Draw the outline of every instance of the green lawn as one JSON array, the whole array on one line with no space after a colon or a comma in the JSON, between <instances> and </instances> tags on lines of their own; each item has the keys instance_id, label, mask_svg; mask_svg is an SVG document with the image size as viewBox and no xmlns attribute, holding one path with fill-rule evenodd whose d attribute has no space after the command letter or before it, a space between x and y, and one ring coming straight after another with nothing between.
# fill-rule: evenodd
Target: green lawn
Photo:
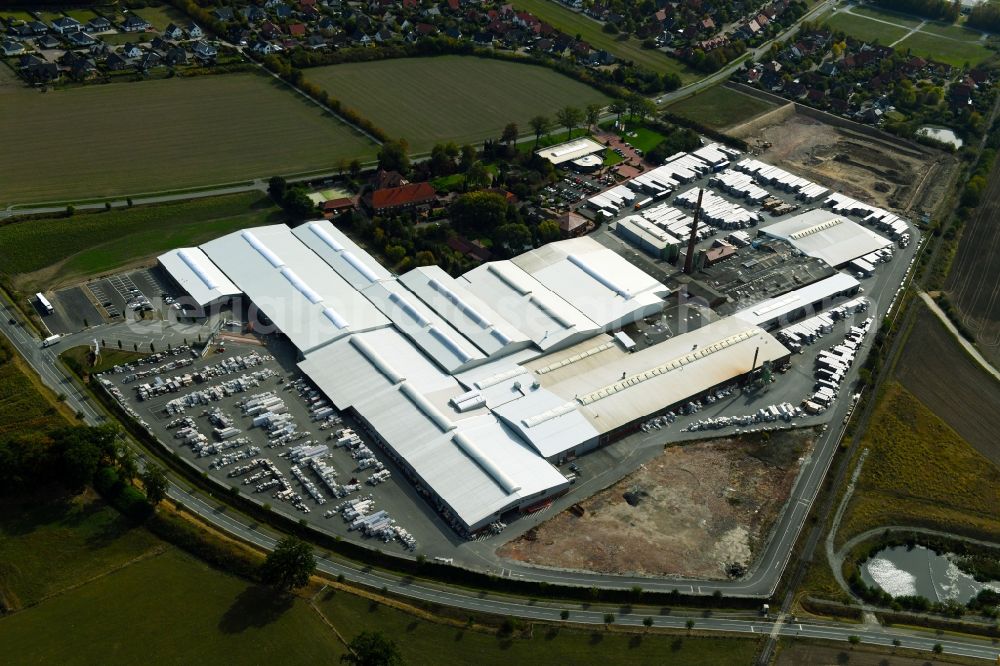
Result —
<instances>
[{"instance_id":1,"label":"green lawn","mask_svg":"<svg viewBox=\"0 0 1000 666\"><path fill-rule=\"evenodd\" d=\"M901 38L908 32L907 28L896 25L891 25L841 11L826 17L825 22L830 28L841 31L863 41L876 41L884 45L889 45Z\"/></svg>"},{"instance_id":2,"label":"green lawn","mask_svg":"<svg viewBox=\"0 0 1000 666\"><path fill-rule=\"evenodd\" d=\"M69 16L79 21L84 24L97 17L97 14L93 11L89 9L68 9L65 13Z\"/></svg>"},{"instance_id":3,"label":"green lawn","mask_svg":"<svg viewBox=\"0 0 1000 666\"><path fill-rule=\"evenodd\" d=\"M432 58L401 59L328 66L306 70L306 77L381 127L391 136L406 138L415 152L429 151L435 143L451 141L477 144L486 137L498 137L507 123L516 122L523 136L530 132L528 121L537 114L553 115L558 109L570 104L581 109L591 103L607 103L607 98L597 90L543 67L467 56L443 56Z\"/></svg>"},{"instance_id":4,"label":"green lawn","mask_svg":"<svg viewBox=\"0 0 1000 666\"><path fill-rule=\"evenodd\" d=\"M921 32L925 32L962 41L975 42L981 41L983 33L975 29L953 24L947 24L941 23L929 22L920 28Z\"/></svg>"},{"instance_id":5,"label":"green lawn","mask_svg":"<svg viewBox=\"0 0 1000 666\"><path fill-rule=\"evenodd\" d=\"M609 148L605 151L603 164L606 166L613 166L622 162L624 158L619 155Z\"/></svg>"},{"instance_id":6,"label":"green lawn","mask_svg":"<svg viewBox=\"0 0 1000 666\"><path fill-rule=\"evenodd\" d=\"M17 281L21 287L31 287L37 279L50 285L85 276L109 271L148 256L176 247L197 244L243 227L282 222L282 212L261 192L200 199L179 203L76 215L70 218L32 219L0 226L0 272L21 276Z\"/></svg>"},{"instance_id":7,"label":"green lawn","mask_svg":"<svg viewBox=\"0 0 1000 666\"><path fill-rule=\"evenodd\" d=\"M190 18L180 12L170 5L161 5L156 7L152 6L136 10L134 13L149 22L153 27L162 32L171 22L181 26L185 26L190 22Z\"/></svg>"},{"instance_id":8,"label":"green lawn","mask_svg":"<svg viewBox=\"0 0 1000 666\"><path fill-rule=\"evenodd\" d=\"M128 43L140 43L149 42L159 35L155 32L121 32L117 33L97 36L96 38L112 46L119 46Z\"/></svg>"},{"instance_id":9,"label":"green lawn","mask_svg":"<svg viewBox=\"0 0 1000 666\"><path fill-rule=\"evenodd\" d=\"M914 54L958 67L962 67L966 64L975 65L985 61L996 54L981 43L944 38L921 31L912 34L901 41L895 48L908 49Z\"/></svg>"},{"instance_id":10,"label":"green lawn","mask_svg":"<svg viewBox=\"0 0 1000 666\"><path fill-rule=\"evenodd\" d=\"M852 13L874 19L893 23L901 27L912 28L916 27L922 23L920 19L911 16L872 6L853 6L850 8Z\"/></svg>"},{"instance_id":11,"label":"green lawn","mask_svg":"<svg viewBox=\"0 0 1000 666\"><path fill-rule=\"evenodd\" d=\"M393 608L340 592L329 591L319 598L318 604L323 613L347 640L366 629L378 628L396 641L408 666L455 664L474 664L484 666L588 664L605 666L611 664L674 664L716 666L751 664L758 643L754 640L715 637L709 638L651 634L645 635L608 632L601 629L586 631L535 626L532 638L503 637L430 622Z\"/></svg>"},{"instance_id":12,"label":"green lawn","mask_svg":"<svg viewBox=\"0 0 1000 666\"><path fill-rule=\"evenodd\" d=\"M94 374L100 373L110 369L117 365L128 363L145 357L147 354L124 350L120 350L112 346L102 349L100 356L96 365L91 365L90 354L92 346L77 346L62 352L60 356L75 373L77 367L83 372Z\"/></svg>"},{"instance_id":13,"label":"green lawn","mask_svg":"<svg viewBox=\"0 0 1000 666\"><path fill-rule=\"evenodd\" d=\"M723 86L716 86L696 95L667 106L666 111L701 123L713 129L722 129L745 122L756 116L775 108L774 104Z\"/></svg>"},{"instance_id":14,"label":"green lawn","mask_svg":"<svg viewBox=\"0 0 1000 666\"><path fill-rule=\"evenodd\" d=\"M7 657L19 655L24 663L55 664L270 664L336 664L345 649L306 601L296 598L287 602L275 602L271 593L219 572L173 548L160 555L139 562L17 614L0 619L0 642Z\"/></svg>"},{"instance_id":15,"label":"green lawn","mask_svg":"<svg viewBox=\"0 0 1000 666\"><path fill-rule=\"evenodd\" d=\"M0 19L7 21L11 21L15 22L20 21L29 22L36 19L32 16L27 11L11 9L0 10Z\"/></svg>"},{"instance_id":16,"label":"green lawn","mask_svg":"<svg viewBox=\"0 0 1000 666\"><path fill-rule=\"evenodd\" d=\"M653 149L666 138L658 132L642 126L632 127L627 126L625 138L629 144L645 153Z\"/></svg>"},{"instance_id":17,"label":"green lawn","mask_svg":"<svg viewBox=\"0 0 1000 666\"><path fill-rule=\"evenodd\" d=\"M622 35L611 35L603 32L600 23L580 13L574 11L552 0L518 0L513 3L516 9L528 11L568 35L578 34L594 48L605 50L621 59L629 61L662 74L672 72L679 74L684 84L703 78L705 75L691 70L679 61L658 50L642 48L641 41L633 37L621 39Z\"/></svg>"},{"instance_id":18,"label":"green lawn","mask_svg":"<svg viewBox=\"0 0 1000 666\"><path fill-rule=\"evenodd\" d=\"M0 125L0 140L5 158L0 164L0 205L143 193L216 184L334 167L340 157L371 159L376 146L337 119L264 76L253 74L222 75L97 85L41 93L21 87L5 92L6 119Z\"/></svg>"}]
</instances>

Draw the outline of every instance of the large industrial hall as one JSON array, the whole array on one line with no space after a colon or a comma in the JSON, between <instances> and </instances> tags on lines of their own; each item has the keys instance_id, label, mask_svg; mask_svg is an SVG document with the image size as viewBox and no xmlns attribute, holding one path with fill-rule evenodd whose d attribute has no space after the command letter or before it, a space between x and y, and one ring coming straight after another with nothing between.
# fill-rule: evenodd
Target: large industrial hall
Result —
<instances>
[{"instance_id":1,"label":"large industrial hall","mask_svg":"<svg viewBox=\"0 0 1000 666\"><path fill-rule=\"evenodd\" d=\"M181 248L159 257L162 268L203 308L241 294L296 347L300 368L337 408L352 415L410 476L415 485L453 525L473 533L510 510L530 508L566 491L570 483L553 463L581 454L637 429L642 421L789 355L788 350L767 331L741 318L725 318L634 352L612 333L663 310L670 290L621 256L588 236L556 242L506 261L488 262L455 279L437 267L420 267L395 277L328 221L316 221L295 228L277 225L238 231L194 248Z\"/></svg>"}]
</instances>

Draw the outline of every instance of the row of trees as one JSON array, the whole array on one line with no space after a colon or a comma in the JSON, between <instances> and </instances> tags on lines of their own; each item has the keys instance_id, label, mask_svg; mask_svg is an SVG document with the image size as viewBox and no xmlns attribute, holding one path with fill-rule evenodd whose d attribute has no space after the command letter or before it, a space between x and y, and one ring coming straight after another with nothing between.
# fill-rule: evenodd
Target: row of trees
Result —
<instances>
[{"instance_id":1,"label":"row of trees","mask_svg":"<svg viewBox=\"0 0 1000 666\"><path fill-rule=\"evenodd\" d=\"M289 185L285 179L279 176L274 176L269 179L268 192L272 199L279 205L292 217L296 219L304 219L311 216L316 211L316 205L307 195L305 187L301 184ZM360 164L358 169L360 173Z\"/></svg>"},{"instance_id":2,"label":"row of trees","mask_svg":"<svg viewBox=\"0 0 1000 666\"><path fill-rule=\"evenodd\" d=\"M875 0L875 4L885 8L902 13L913 14L927 18L953 22L958 19L961 9L961 4L956 0L950 2L946 0Z\"/></svg>"}]
</instances>

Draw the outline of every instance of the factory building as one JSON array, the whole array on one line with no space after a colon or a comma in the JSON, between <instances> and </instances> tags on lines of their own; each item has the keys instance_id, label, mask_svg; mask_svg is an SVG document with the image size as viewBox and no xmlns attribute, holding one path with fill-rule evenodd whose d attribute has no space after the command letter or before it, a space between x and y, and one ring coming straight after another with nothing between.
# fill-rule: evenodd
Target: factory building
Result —
<instances>
[{"instance_id":1,"label":"factory building","mask_svg":"<svg viewBox=\"0 0 1000 666\"><path fill-rule=\"evenodd\" d=\"M640 216L632 215L612 223L610 228L622 239L657 259L674 262L677 258L681 241L651 222Z\"/></svg>"},{"instance_id":2,"label":"factory building","mask_svg":"<svg viewBox=\"0 0 1000 666\"><path fill-rule=\"evenodd\" d=\"M815 209L759 229L761 235L785 240L805 254L822 259L835 268L840 267L856 259L892 245L892 241L842 216L823 209Z\"/></svg>"},{"instance_id":3,"label":"factory building","mask_svg":"<svg viewBox=\"0 0 1000 666\"><path fill-rule=\"evenodd\" d=\"M642 421L742 377L765 362L780 362L789 352L758 324L730 317L637 351L613 335L628 324L661 312L668 288L611 250L586 237L552 243L509 260L484 264L455 279L437 267L418 267L399 277L392 274L326 220L295 228L277 225L237 231L196 248L164 255L161 264L195 298L204 301L240 294L268 317L299 351L299 367L338 409L350 414L394 458L429 502L461 531L475 532L509 511L530 509L566 491L569 483L552 463L581 454L635 430Z\"/></svg>"}]
</instances>

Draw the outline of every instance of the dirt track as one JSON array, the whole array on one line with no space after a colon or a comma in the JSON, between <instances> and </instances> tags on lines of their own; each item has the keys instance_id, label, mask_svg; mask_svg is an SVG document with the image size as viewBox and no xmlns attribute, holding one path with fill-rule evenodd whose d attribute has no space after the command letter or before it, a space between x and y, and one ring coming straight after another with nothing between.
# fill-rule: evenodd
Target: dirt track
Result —
<instances>
[{"instance_id":1,"label":"dirt track","mask_svg":"<svg viewBox=\"0 0 1000 666\"><path fill-rule=\"evenodd\" d=\"M725 579L728 565L749 566L790 491L804 451L812 444L812 431L797 431L789 433L772 433L769 443L722 439L668 448L664 453L624 479L580 504L585 512L581 517L567 510L498 550L499 556L546 566L599 572L646 575L680 575Z\"/></svg>"}]
</instances>

